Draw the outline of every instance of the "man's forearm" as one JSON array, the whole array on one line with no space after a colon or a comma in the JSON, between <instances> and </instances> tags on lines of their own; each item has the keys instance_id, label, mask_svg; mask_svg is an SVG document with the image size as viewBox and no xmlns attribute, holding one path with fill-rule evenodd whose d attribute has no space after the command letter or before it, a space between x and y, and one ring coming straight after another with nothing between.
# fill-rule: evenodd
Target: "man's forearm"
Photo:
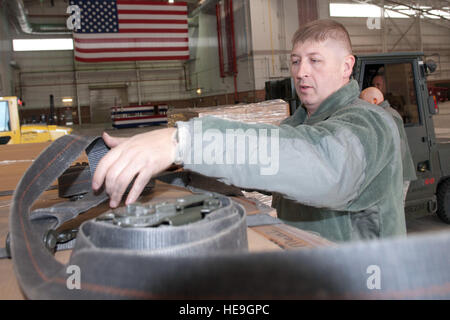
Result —
<instances>
[{"instance_id":1,"label":"man's forearm","mask_svg":"<svg viewBox=\"0 0 450 320\"><path fill-rule=\"evenodd\" d=\"M330 135L324 131L316 134L315 142L306 137L311 135L304 126L296 128L288 126L275 126L263 124L246 124L215 118L202 118L184 122L177 122L179 144L176 157L183 163L185 168L209 176L219 178L226 183L242 187L277 192L297 201L317 206L327 206L342 207L355 196L364 178L364 168L365 162L363 149L356 137L344 130L336 136ZM347 174L347 170L352 170L351 174Z\"/></svg>"}]
</instances>

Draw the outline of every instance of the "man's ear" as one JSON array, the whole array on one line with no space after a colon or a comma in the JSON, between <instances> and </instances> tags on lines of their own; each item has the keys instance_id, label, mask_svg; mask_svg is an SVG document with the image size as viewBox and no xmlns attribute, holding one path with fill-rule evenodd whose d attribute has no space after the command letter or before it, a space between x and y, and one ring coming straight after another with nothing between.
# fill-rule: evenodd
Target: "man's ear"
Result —
<instances>
[{"instance_id":1,"label":"man's ear","mask_svg":"<svg viewBox=\"0 0 450 320\"><path fill-rule=\"evenodd\" d=\"M351 75L353 70L353 67L355 63L355 57L352 55L347 55L344 59L344 65L343 63L344 71L344 78L350 78Z\"/></svg>"}]
</instances>

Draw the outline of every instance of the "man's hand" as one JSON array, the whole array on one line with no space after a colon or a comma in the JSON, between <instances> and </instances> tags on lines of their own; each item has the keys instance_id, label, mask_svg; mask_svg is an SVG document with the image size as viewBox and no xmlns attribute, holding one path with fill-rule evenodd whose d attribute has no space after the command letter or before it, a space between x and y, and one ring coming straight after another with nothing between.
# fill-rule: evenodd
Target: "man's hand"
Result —
<instances>
[{"instance_id":1,"label":"man's hand","mask_svg":"<svg viewBox=\"0 0 450 320\"><path fill-rule=\"evenodd\" d=\"M92 182L92 188L97 191L105 182L105 191L110 197L110 207L114 208L118 206L121 200L123 194L132 180L136 177L125 203L129 204L136 201L151 177L168 168L175 161L175 155L176 141L174 140L175 128L167 128L136 135L129 138L116 138L104 133L103 138L105 142L111 149L100 161L95 172Z\"/></svg>"}]
</instances>

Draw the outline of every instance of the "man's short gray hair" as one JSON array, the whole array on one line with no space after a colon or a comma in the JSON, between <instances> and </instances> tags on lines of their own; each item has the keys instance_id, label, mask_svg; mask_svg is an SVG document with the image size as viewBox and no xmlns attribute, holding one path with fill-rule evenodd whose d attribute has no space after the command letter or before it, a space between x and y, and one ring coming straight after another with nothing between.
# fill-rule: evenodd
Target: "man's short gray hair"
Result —
<instances>
[{"instance_id":1,"label":"man's short gray hair","mask_svg":"<svg viewBox=\"0 0 450 320\"><path fill-rule=\"evenodd\" d=\"M340 23L336 21L329 19L322 19L310 22L300 27L295 33L292 39L292 44L293 48L297 43L303 43L309 40L312 40L318 42L322 42L330 38L335 40L342 44L343 48L349 53L347 54L352 54L352 47L350 37L345 27Z\"/></svg>"}]
</instances>

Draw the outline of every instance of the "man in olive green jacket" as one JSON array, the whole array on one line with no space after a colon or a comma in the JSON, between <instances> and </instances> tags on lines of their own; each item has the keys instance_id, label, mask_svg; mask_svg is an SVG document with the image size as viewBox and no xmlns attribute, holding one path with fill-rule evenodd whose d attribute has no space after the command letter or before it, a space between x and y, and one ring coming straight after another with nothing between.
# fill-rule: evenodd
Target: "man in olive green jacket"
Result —
<instances>
[{"instance_id":1,"label":"man in olive green jacket","mask_svg":"<svg viewBox=\"0 0 450 320\"><path fill-rule=\"evenodd\" d=\"M304 106L278 126L263 124L249 124L208 117L177 123L177 129L171 128L153 131L125 139L111 137L104 133L105 142L113 149L100 161L93 178L93 189L99 189L105 182L105 190L111 197L110 206L117 207L129 183L136 177L134 184L127 197L126 203L135 202L150 178L168 167L174 162L182 163L186 169L192 170L240 187L271 191L281 195L277 204L278 218L304 229L314 231L331 240L342 241L376 238L406 234L402 200L402 172L399 134L392 117L385 111L359 99L359 88L357 83L350 79L355 59L352 53L348 33L342 25L332 20L318 20L301 27L294 36L291 58L291 71L296 90Z\"/></svg>"}]
</instances>

